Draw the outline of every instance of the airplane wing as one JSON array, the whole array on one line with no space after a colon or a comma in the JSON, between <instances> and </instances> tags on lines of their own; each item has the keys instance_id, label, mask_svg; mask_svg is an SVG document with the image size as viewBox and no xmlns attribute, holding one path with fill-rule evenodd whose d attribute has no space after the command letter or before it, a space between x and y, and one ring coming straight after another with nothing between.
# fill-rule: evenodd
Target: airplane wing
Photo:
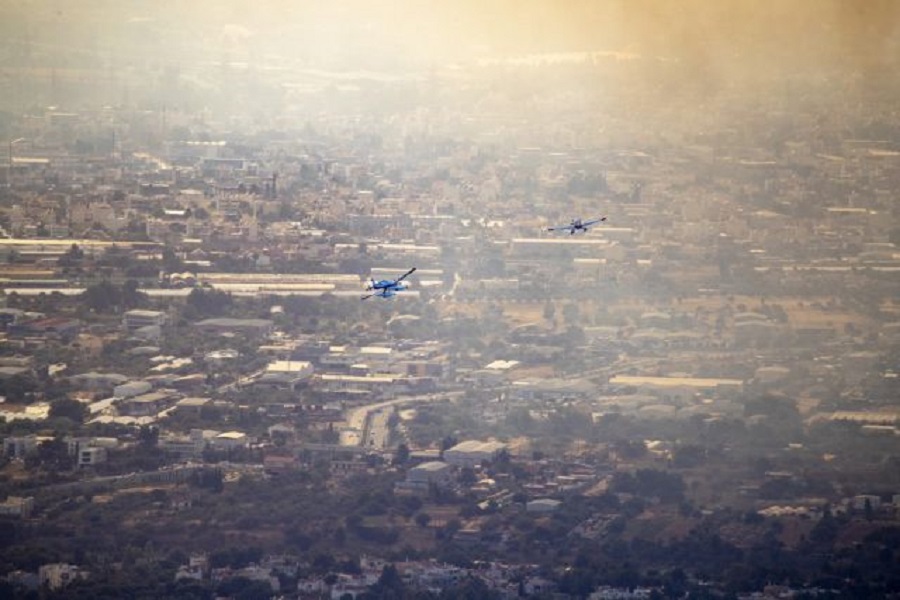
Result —
<instances>
[{"instance_id":1,"label":"airplane wing","mask_svg":"<svg viewBox=\"0 0 900 600\"><path fill-rule=\"evenodd\" d=\"M397 279L394 283L398 283L402 281L411 274L416 271L417 267L413 267L408 271Z\"/></svg>"},{"instance_id":2,"label":"airplane wing","mask_svg":"<svg viewBox=\"0 0 900 600\"><path fill-rule=\"evenodd\" d=\"M597 219L588 221L583 223L583 226L589 226L597 223L606 221L606 217L605 216Z\"/></svg>"},{"instance_id":3,"label":"airplane wing","mask_svg":"<svg viewBox=\"0 0 900 600\"><path fill-rule=\"evenodd\" d=\"M545 230L550 231L554 231L565 230L567 231L571 229L571 226L556 226L554 227L549 227Z\"/></svg>"}]
</instances>

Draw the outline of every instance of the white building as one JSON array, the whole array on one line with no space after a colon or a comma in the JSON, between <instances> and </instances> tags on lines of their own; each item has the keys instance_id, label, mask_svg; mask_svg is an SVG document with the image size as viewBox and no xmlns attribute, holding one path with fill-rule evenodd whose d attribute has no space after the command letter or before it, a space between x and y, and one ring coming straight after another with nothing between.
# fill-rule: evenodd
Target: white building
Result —
<instances>
[{"instance_id":1,"label":"white building","mask_svg":"<svg viewBox=\"0 0 900 600\"><path fill-rule=\"evenodd\" d=\"M38 572L39 581L41 586L48 586L52 591L66 586L77 578L84 578L88 574L77 566L64 563L51 563L40 566Z\"/></svg>"},{"instance_id":2,"label":"white building","mask_svg":"<svg viewBox=\"0 0 900 600\"><path fill-rule=\"evenodd\" d=\"M873 509L878 509L881 505L881 498L877 495L863 494L852 497L852 507L856 510L864 510L867 504Z\"/></svg>"},{"instance_id":3,"label":"white building","mask_svg":"<svg viewBox=\"0 0 900 600\"><path fill-rule=\"evenodd\" d=\"M75 457L78 467L85 467L94 465L107 461L108 449L115 448L119 445L118 439L114 438L94 437L96 438L80 437L67 437L65 441L67 445L68 454Z\"/></svg>"},{"instance_id":4,"label":"white building","mask_svg":"<svg viewBox=\"0 0 900 600\"><path fill-rule=\"evenodd\" d=\"M149 392L152 390L152 384L146 381L129 381L129 382L116 386L113 390L113 395L118 398L129 398L136 397Z\"/></svg>"},{"instance_id":5,"label":"white building","mask_svg":"<svg viewBox=\"0 0 900 600\"><path fill-rule=\"evenodd\" d=\"M209 441L219 434L218 432L196 429L192 429L189 436L182 436L170 434L160 436L158 443L158 447L164 452L175 456L181 459L189 459L200 458Z\"/></svg>"},{"instance_id":6,"label":"white building","mask_svg":"<svg viewBox=\"0 0 900 600\"><path fill-rule=\"evenodd\" d=\"M224 449L224 450L247 447L251 441L249 437L246 433L235 431L231 431L218 434L212 439L212 446L217 449Z\"/></svg>"},{"instance_id":7,"label":"white building","mask_svg":"<svg viewBox=\"0 0 900 600\"><path fill-rule=\"evenodd\" d=\"M533 513L539 513L543 514L555 512L561 504L561 501L545 498L537 499L527 502L526 507L526 512Z\"/></svg>"},{"instance_id":8,"label":"white building","mask_svg":"<svg viewBox=\"0 0 900 600\"><path fill-rule=\"evenodd\" d=\"M489 462L495 459L500 452L506 448L505 444L498 442L484 442L473 440L462 442L451 448L444 451L443 457L446 462L452 465L473 467L479 465L485 461Z\"/></svg>"},{"instance_id":9,"label":"white building","mask_svg":"<svg viewBox=\"0 0 900 600\"><path fill-rule=\"evenodd\" d=\"M88 447L80 450L77 457L79 467L86 467L91 466L105 462L107 459L107 452L106 448L100 447Z\"/></svg>"},{"instance_id":10,"label":"white building","mask_svg":"<svg viewBox=\"0 0 900 600\"><path fill-rule=\"evenodd\" d=\"M440 485L449 481L452 474L452 468L448 463L437 461L430 461L409 469L404 487L415 489L427 489L430 484Z\"/></svg>"},{"instance_id":11,"label":"white building","mask_svg":"<svg viewBox=\"0 0 900 600\"><path fill-rule=\"evenodd\" d=\"M38 437L33 435L8 437L3 440L3 451L5 456L12 458L22 458L28 454L36 450L38 445Z\"/></svg>"},{"instance_id":12,"label":"white building","mask_svg":"<svg viewBox=\"0 0 900 600\"><path fill-rule=\"evenodd\" d=\"M294 390L302 383L307 380L313 375L314 369L312 363L305 361L293 361L277 360L267 365L265 371L254 383L254 385L268 386L273 388Z\"/></svg>"},{"instance_id":13,"label":"white building","mask_svg":"<svg viewBox=\"0 0 900 600\"><path fill-rule=\"evenodd\" d=\"M34 497L30 497L9 496L4 502L0 503L0 515L18 517L24 519L28 519L34 509Z\"/></svg>"}]
</instances>

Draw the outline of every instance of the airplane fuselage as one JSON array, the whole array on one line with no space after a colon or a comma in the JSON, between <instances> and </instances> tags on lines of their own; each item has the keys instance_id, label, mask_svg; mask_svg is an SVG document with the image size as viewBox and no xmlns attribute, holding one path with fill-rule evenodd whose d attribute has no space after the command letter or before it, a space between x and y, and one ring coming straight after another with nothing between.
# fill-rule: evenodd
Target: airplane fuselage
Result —
<instances>
[{"instance_id":1,"label":"airplane fuselage","mask_svg":"<svg viewBox=\"0 0 900 600\"><path fill-rule=\"evenodd\" d=\"M376 282L372 283L369 287L370 290L396 290L398 291L406 289L407 284L391 280L383 280Z\"/></svg>"},{"instance_id":2,"label":"airplane fuselage","mask_svg":"<svg viewBox=\"0 0 900 600\"><path fill-rule=\"evenodd\" d=\"M577 232L585 232L589 231L589 227L597 223L605 221L606 217L605 216L594 220L585 221L579 218L571 220L569 224L565 226L553 227L548 228L548 231L568 231L570 235L574 235Z\"/></svg>"}]
</instances>

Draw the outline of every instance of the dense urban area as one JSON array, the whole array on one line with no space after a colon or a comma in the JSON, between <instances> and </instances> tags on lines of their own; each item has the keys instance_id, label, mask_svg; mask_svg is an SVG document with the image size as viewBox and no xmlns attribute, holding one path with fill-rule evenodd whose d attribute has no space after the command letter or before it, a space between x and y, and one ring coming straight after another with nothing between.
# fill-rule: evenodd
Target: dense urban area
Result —
<instances>
[{"instance_id":1,"label":"dense urban area","mask_svg":"<svg viewBox=\"0 0 900 600\"><path fill-rule=\"evenodd\" d=\"M167 36L139 18L122 25L121 38L155 40L149 55L96 57L12 36L3 49L0 193L0 597L32 599L115 598L500 598L896 598L900 593L900 205L900 85L884 71L755 72L742 80L696 76L694 63L622 52L541 53L402 72L367 63L361 71L295 66L268 56L243 55L237 25L231 51L182 64L167 57ZM407 291L361 301L368 281L397 278L415 266ZM606 216L585 233L548 232L546 227Z\"/></svg>"}]
</instances>

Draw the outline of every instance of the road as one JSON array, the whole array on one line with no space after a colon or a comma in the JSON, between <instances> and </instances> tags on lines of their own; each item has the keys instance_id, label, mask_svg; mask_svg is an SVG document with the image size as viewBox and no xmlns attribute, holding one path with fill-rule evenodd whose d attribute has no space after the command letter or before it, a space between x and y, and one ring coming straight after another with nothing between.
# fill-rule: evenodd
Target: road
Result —
<instances>
[{"instance_id":1,"label":"road","mask_svg":"<svg viewBox=\"0 0 900 600\"><path fill-rule=\"evenodd\" d=\"M446 400L460 397L465 392L444 392L406 397L353 408L347 411L345 420L347 425L340 435L340 445L350 446L363 445L383 451L390 442L390 433L387 422L394 409L403 406Z\"/></svg>"}]
</instances>

